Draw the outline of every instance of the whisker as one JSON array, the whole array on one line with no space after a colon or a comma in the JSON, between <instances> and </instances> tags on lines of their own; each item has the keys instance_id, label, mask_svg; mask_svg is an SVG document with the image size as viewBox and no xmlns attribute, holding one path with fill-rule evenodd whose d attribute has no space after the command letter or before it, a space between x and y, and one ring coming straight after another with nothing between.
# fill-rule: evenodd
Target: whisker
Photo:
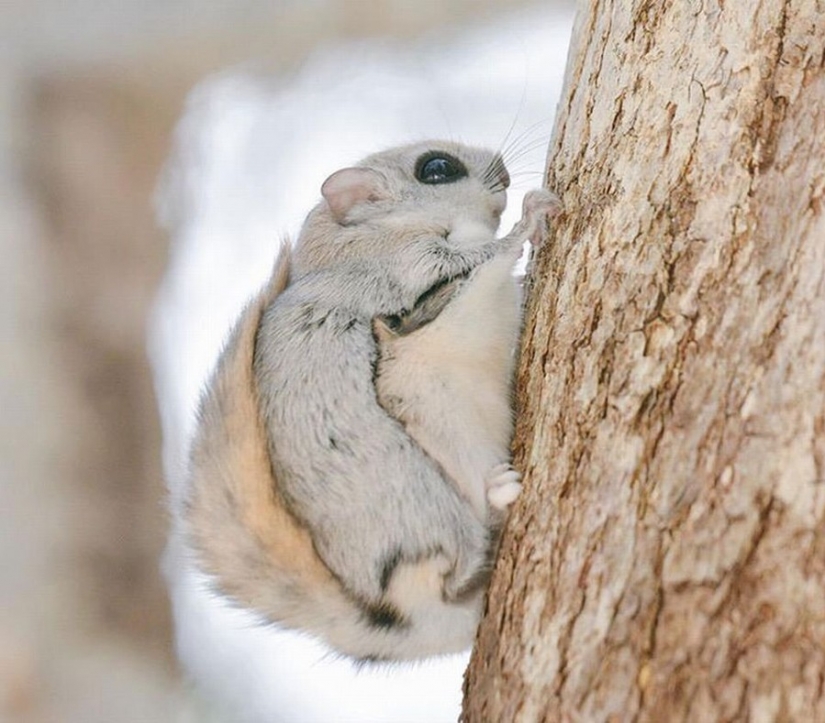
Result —
<instances>
[{"instance_id":1,"label":"whisker","mask_svg":"<svg viewBox=\"0 0 825 723\"><path fill-rule=\"evenodd\" d=\"M512 150L518 147L524 141L530 142L530 135L534 133L539 132L542 126L551 122L551 118L544 118L532 124L522 131L500 150L501 154L506 157ZM542 138L544 134L542 130Z\"/></svg>"},{"instance_id":2,"label":"whisker","mask_svg":"<svg viewBox=\"0 0 825 723\"><path fill-rule=\"evenodd\" d=\"M506 158L512 159L520 156L527 152L534 150L538 147L545 146L549 143L549 139L543 136L538 138L524 142L523 145L510 149L504 156Z\"/></svg>"},{"instance_id":3,"label":"whisker","mask_svg":"<svg viewBox=\"0 0 825 723\"><path fill-rule=\"evenodd\" d=\"M514 157L506 159L506 168L511 171L527 167L534 166L538 163L543 163L545 154L544 152L545 148L545 144L541 144L534 147L524 150Z\"/></svg>"},{"instance_id":4,"label":"whisker","mask_svg":"<svg viewBox=\"0 0 825 723\"><path fill-rule=\"evenodd\" d=\"M536 152L540 149L535 149L528 154L525 154L515 159L509 160L507 167L510 172L515 172L526 169L531 169L544 164L544 154L540 155Z\"/></svg>"},{"instance_id":5,"label":"whisker","mask_svg":"<svg viewBox=\"0 0 825 723\"><path fill-rule=\"evenodd\" d=\"M499 145L499 153L502 157L504 155L503 148L506 146L522 112L526 101L527 87L527 77L525 73L523 77L523 86L520 101L514 117L504 137Z\"/></svg>"}]
</instances>

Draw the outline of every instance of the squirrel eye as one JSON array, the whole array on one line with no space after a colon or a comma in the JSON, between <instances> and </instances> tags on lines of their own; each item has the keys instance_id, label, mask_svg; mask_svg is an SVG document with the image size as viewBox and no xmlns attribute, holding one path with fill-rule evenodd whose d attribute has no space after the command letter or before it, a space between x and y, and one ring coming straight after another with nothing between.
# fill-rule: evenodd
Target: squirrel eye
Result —
<instances>
[{"instance_id":1,"label":"squirrel eye","mask_svg":"<svg viewBox=\"0 0 825 723\"><path fill-rule=\"evenodd\" d=\"M419 182L427 184L438 184L451 183L467 176L468 172L463 163L456 158L446 153L437 152L423 155L416 161L415 176Z\"/></svg>"}]
</instances>

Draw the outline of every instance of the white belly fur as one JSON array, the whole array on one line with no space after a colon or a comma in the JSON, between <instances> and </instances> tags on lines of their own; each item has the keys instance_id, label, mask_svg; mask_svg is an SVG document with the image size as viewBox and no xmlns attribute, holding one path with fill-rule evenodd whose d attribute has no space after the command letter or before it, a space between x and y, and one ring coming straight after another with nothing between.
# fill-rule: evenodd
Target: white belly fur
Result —
<instances>
[{"instance_id":1,"label":"white belly fur","mask_svg":"<svg viewBox=\"0 0 825 723\"><path fill-rule=\"evenodd\" d=\"M376 385L380 401L390 413L404 423L409 434L440 464L484 520L488 518L485 479L495 466L509 461L513 426L511 397L515 349L521 325L521 289L513 274L513 257L507 254L491 260L475 270L458 294L433 322L408 335L396 337L382 346Z\"/></svg>"}]
</instances>

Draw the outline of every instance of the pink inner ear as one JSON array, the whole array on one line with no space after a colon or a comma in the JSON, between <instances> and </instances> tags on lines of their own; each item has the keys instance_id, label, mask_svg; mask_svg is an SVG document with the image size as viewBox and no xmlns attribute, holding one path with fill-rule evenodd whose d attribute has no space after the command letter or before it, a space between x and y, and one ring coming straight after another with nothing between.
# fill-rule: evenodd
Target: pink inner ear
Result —
<instances>
[{"instance_id":1,"label":"pink inner ear","mask_svg":"<svg viewBox=\"0 0 825 723\"><path fill-rule=\"evenodd\" d=\"M333 216L338 223L342 222L353 207L360 203L378 200L387 196L383 189L382 178L376 171L364 168L351 167L339 170L328 177L322 185L321 192L329 206Z\"/></svg>"}]
</instances>

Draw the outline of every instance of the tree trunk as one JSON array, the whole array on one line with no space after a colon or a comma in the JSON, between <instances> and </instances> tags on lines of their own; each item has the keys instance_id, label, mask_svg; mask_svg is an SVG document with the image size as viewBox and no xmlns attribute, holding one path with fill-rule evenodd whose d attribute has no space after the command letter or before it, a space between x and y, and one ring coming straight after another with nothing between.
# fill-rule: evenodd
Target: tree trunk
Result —
<instances>
[{"instance_id":1,"label":"tree trunk","mask_svg":"<svg viewBox=\"0 0 825 723\"><path fill-rule=\"evenodd\" d=\"M508 523L465 688L465 722L749 720L825 721L825 5L822 0L763 0L759 2L605 2L581 4L550 156L549 185L562 196L566 211L538 260L525 331L518 387L517 465L525 472L525 490Z\"/></svg>"}]
</instances>

